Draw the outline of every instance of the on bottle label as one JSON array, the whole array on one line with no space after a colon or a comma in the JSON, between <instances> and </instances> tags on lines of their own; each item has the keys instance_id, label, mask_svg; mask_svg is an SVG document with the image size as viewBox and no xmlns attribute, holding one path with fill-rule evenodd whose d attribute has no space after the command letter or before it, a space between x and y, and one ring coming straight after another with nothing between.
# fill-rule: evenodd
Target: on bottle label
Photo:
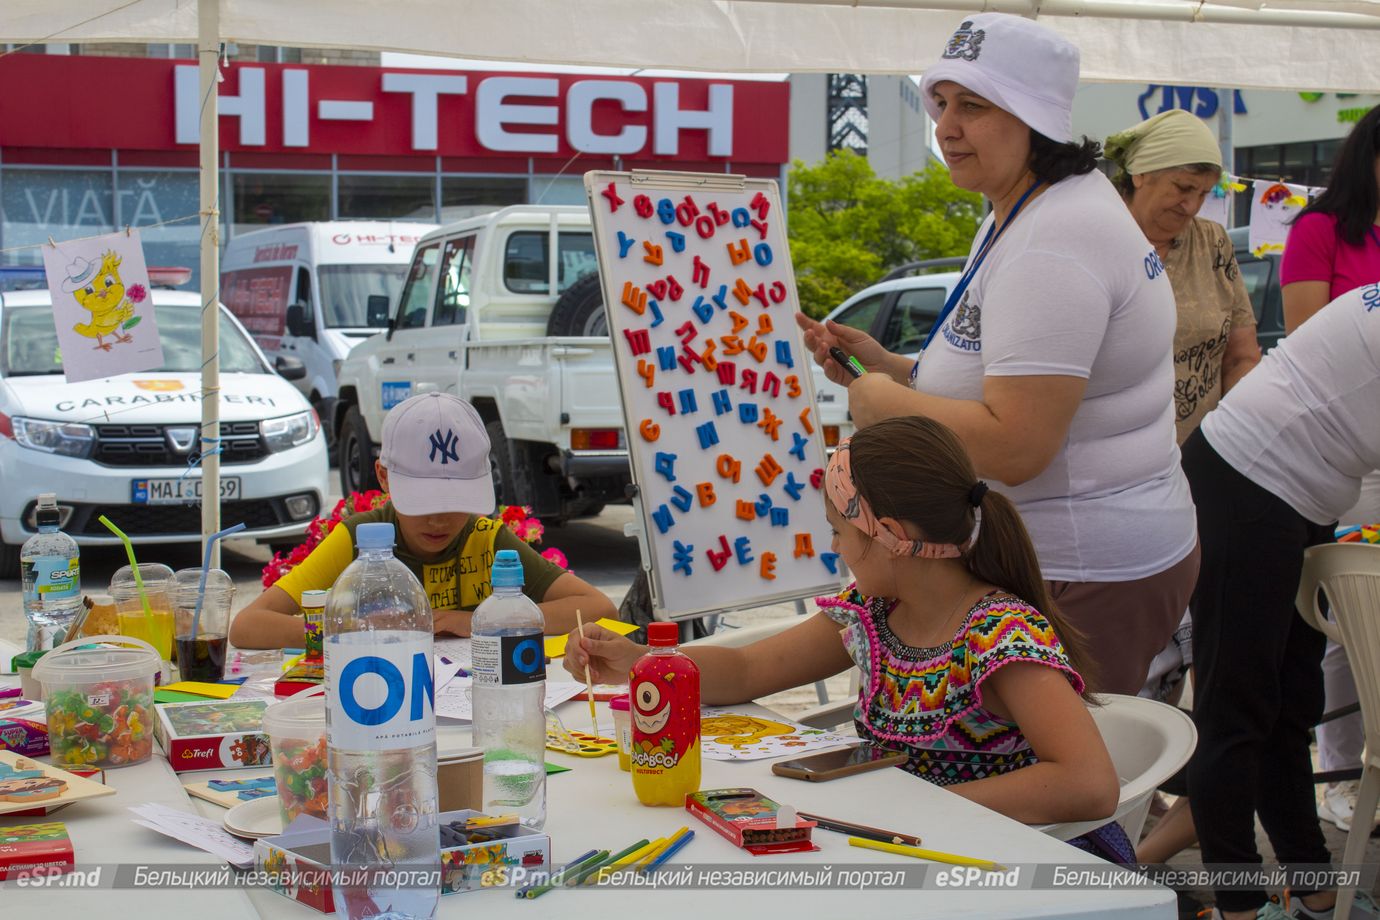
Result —
<instances>
[{"instance_id":1,"label":"on bottle label","mask_svg":"<svg viewBox=\"0 0 1380 920\"><path fill-rule=\"evenodd\" d=\"M358 751L407 749L434 742L435 723L432 666L432 644L429 637L393 642L377 642L378 634L356 633L338 637L325 645L327 700L329 711L328 742L333 748Z\"/></svg>"},{"instance_id":2,"label":"on bottle label","mask_svg":"<svg viewBox=\"0 0 1380 920\"><path fill-rule=\"evenodd\" d=\"M525 635L474 637L472 641L473 681L475 685L522 685L545 681L545 660L544 637L539 632Z\"/></svg>"}]
</instances>

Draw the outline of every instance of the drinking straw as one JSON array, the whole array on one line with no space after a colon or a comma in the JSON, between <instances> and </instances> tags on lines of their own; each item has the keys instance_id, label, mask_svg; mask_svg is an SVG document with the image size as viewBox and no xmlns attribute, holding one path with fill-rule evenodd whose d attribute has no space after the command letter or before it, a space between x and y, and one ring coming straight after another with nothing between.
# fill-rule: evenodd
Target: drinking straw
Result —
<instances>
[{"instance_id":1,"label":"drinking straw","mask_svg":"<svg viewBox=\"0 0 1380 920\"><path fill-rule=\"evenodd\" d=\"M121 540L125 548L144 613L147 620L148 635L153 636L152 610L144 586L138 563L129 537L104 515L100 515L97 519Z\"/></svg>"},{"instance_id":2,"label":"drinking straw","mask_svg":"<svg viewBox=\"0 0 1380 920\"><path fill-rule=\"evenodd\" d=\"M991 871L1002 870L1003 866L990 860L947 853L864 838L852 836L847 839L850 846L864 848L954 865L972 866Z\"/></svg>"},{"instance_id":3,"label":"drinking straw","mask_svg":"<svg viewBox=\"0 0 1380 920\"><path fill-rule=\"evenodd\" d=\"M192 627L191 636L193 642L198 634L199 621L204 601L204 596L214 545L222 538L242 530L247 526L243 521L230 527L213 534L206 541Z\"/></svg>"},{"instance_id":4,"label":"drinking straw","mask_svg":"<svg viewBox=\"0 0 1380 920\"><path fill-rule=\"evenodd\" d=\"M585 668L585 678L589 708L593 727L593 732L596 738L600 736L598 725L592 679L588 662ZM581 640L585 639L585 635L581 612L577 607L577 625Z\"/></svg>"}]
</instances>

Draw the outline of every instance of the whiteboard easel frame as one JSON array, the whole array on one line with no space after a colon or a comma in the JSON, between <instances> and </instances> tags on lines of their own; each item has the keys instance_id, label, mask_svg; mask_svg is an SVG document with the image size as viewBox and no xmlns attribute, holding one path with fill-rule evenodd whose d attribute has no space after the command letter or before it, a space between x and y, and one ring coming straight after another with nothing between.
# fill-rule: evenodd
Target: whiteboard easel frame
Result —
<instances>
[{"instance_id":1,"label":"whiteboard easel frame","mask_svg":"<svg viewBox=\"0 0 1380 920\"><path fill-rule=\"evenodd\" d=\"M832 575L821 565L821 580L780 591L744 597L741 603L717 603L676 610L668 609L661 579L666 560L660 558L645 497L645 486L651 474L635 445L638 421L629 411L626 388L643 386L641 379L627 373L616 352L623 343L616 337L622 326L612 316L621 299L613 288L620 275L599 230L598 210L602 191L611 181L635 190L641 186L646 192L695 193L764 193L778 216L785 265L782 277L788 288L787 310L779 317L788 323L789 339L800 357L798 378L808 404L813 410L816 428L810 437L824 463L828 460L815 390L813 357L806 349L793 313L798 307L796 281L785 237L785 215L776 181L768 179L751 179L743 175L643 170L625 171L587 171L584 182L595 230L593 235L614 353L614 364L620 389L632 482L630 494L635 520L625 527L625 535L638 538L641 568L647 573L655 620L679 621L714 614L806 600L838 592L848 572L841 558L837 560L838 572ZM827 539L815 547L816 554L829 551ZM806 499L823 501L813 489L807 490ZM827 537L827 529L815 536Z\"/></svg>"}]
</instances>

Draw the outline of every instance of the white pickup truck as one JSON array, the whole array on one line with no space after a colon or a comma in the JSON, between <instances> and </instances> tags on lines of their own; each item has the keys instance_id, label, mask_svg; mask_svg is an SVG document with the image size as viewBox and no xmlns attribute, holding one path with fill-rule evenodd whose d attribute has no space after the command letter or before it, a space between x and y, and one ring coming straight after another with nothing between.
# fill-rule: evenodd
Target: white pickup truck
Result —
<instances>
[{"instance_id":1,"label":"white pickup truck","mask_svg":"<svg viewBox=\"0 0 1380 920\"><path fill-rule=\"evenodd\" d=\"M340 476L344 494L376 486L373 467L386 410L412 395L431 391L452 392L472 402L486 421L492 443L491 462L500 503L530 505L538 515L558 521L597 513L607 503L625 501L630 476L620 396L603 307L589 213L584 207L514 206L440 228L419 241L399 302L391 306L383 297L370 298L371 324L392 306L387 333L370 337L352 350L339 370L340 394L333 421L340 438ZM816 375L827 442L835 443L847 409L842 390Z\"/></svg>"}]
</instances>

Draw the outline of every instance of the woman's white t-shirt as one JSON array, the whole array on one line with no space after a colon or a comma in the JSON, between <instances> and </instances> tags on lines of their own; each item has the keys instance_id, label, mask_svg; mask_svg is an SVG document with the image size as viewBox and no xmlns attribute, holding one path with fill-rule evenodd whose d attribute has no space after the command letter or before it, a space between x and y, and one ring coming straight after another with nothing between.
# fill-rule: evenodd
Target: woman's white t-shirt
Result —
<instances>
[{"instance_id":1,"label":"woman's white t-shirt","mask_svg":"<svg viewBox=\"0 0 1380 920\"><path fill-rule=\"evenodd\" d=\"M1309 521L1326 525L1338 520L1358 501L1363 476L1380 467L1380 284L1372 284L1343 294L1307 320L1275 348L1231 390L1203 422L1201 431L1219 455L1244 476L1280 498Z\"/></svg>"},{"instance_id":2,"label":"woman's white t-shirt","mask_svg":"<svg viewBox=\"0 0 1380 920\"><path fill-rule=\"evenodd\" d=\"M1196 516L1175 439L1172 344L1177 319L1173 294L1162 264L1109 181L1098 172L1064 179L1028 202L994 245L970 285L920 359L914 388L935 396L981 401L986 376L1073 376L1087 379L1086 393L1073 418L1064 445L1042 473L1026 483L1001 489L1016 503L1031 534L1046 580L1083 582L1129 581L1160 573L1186 557L1196 545ZM989 214L974 243L974 255L993 220Z\"/></svg>"}]
</instances>

